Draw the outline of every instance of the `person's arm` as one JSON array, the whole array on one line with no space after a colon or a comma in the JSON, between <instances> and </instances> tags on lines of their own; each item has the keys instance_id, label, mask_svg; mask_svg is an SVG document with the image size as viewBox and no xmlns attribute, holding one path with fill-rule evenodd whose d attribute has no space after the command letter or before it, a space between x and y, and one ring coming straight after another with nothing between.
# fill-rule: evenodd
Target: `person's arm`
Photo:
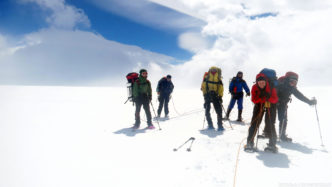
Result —
<instances>
[{"instance_id":1,"label":"person's arm","mask_svg":"<svg viewBox=\"0 0 332 187\"><path fill-rule=\"evenodd\" d=\"M246 81L243 80L243 87L245 91L247 94L248 95L250 95L250 91L247 85Z\"/></svg>"},{"instance_id":2,"label":"person's arm","mask_svg":"<svg viewBox=\"0 0 332 187\"><path fill-rule=\"evenodd\" d=\"M304 102L310 105L312 105L316 104L316 100L314 99L311 100L306 97L295 87L294 86L291 90L291 92L295 97Z\"/></svg>"}]
</instances>

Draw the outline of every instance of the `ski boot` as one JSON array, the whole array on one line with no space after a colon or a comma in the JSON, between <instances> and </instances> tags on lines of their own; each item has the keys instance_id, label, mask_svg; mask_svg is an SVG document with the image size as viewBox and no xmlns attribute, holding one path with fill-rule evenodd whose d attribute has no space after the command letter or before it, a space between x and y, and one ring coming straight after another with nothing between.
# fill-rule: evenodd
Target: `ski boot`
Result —
<instances>
[{"instance_id":1,"label":"ski boot","mask_svg":"<svg viewBox=\"0 0 332 187\"><path fill-rule=\"evenodd\" d=\"M287 137L287 135L284 135L280 136L280 141L285 142L292 142L292 138Z\"/></svg>"},{"instance_id":2,"label":"ski boot","mask_svg":"<svg viewBox=\"0 0 332 187\"><path fill-rule=\"evenodd\" d=\"M217 131L224 131L225 130L223 126L221 125L219 125Z\"/></svg>"},{"instance_id":3,"label":"ski boot","mask_svg":"<svg viewBox=\"0 0 332 187\"><path fill-rule=\"evenodd\" d=\"M244 151L248 152L252 152L250 153L255 152L258 150L254 147L254 143L252 140L251 142L247 142L247 143L244 147Z\"/></svg>"},{"instance_id":4,"label":"ski boot","mask_svg":"<svg viewBox=\"0 0 332 187\"><path fill-rule=\"evenodd\" d=\"M133 127L131 128L134 130L139 129L140 125L139 123L135 123Z\"/></svg>"},{"instance_id":5,"label":"ski boot","mask_svg":"<svg viewBox=\"0 0 332 187\"><path fill-rule=\"evenodd\" d=\"M208 130L214 130L215 129L212 124L209 124L208 126Z\"/></svg>"},{"instance_id":6,"label":"ski boot","mask_svg":"<svg viewBox=\"0 0 332 187\"><path fill-rule=\"evenodd\" d=\"M242 122L242 110L238 110L238 119L235 121Z\"/></svg>"},{"instance_id":7,"label":"ski boot","mask_svg":"<svg viewBox=\"0 0 332 187\"><path fill-rule=\"evenodd\" d=\"M151 124L149 124L147 128L148 129L155 129L155 127Z\"/></svg>"},{"instance_id":8,"label":"ski boot","mask_svg":"<svg viewBox=\"0 0 332 187\"><path fill-rule=\"evenodd\" d=\"M265 147L264 151L267 152L277 153L278 152L278 148L274 145L272 145L268 143L267 142L267 147Z\"/></svg>"}]
</instances>

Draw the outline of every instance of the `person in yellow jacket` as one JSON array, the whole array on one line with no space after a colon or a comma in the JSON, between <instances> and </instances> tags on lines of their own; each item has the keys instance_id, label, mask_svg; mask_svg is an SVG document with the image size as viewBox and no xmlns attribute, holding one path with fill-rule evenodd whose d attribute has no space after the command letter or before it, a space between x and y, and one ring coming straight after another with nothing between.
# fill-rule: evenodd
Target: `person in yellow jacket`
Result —
<instances>
[{"instance_id":1,"label":"person in yellow jacket","mask_svg":"<svg viewBox=\"0 0 332 187\"><path fill-rule=\"evenodd\" d=\"M203 93L205 103L204 101L205 114L208 125L208 129L214 129L213 123L211 118L210 111L211 107L210 103L213 103L214 108L217 114L217 117L218 131L223 131L224 129L223 125L222 124L222 105L221 107L222 102L223 90L224 92L223 84L221 78L221 72L220 68L216 67L212 66L207 73L205 73L201 87L201 89Z\"/></svg>"}]
</instances>

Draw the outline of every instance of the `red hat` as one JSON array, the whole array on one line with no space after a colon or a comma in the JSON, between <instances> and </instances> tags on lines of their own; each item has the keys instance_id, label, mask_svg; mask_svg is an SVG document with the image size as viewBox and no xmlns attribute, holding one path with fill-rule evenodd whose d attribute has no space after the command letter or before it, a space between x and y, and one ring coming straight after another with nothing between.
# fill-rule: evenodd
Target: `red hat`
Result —
<instances>
[{"instance_id":1,"label":"red hat","mask_svg":"<svg viewBox=\"0 0 332 187\"><path fill-rule=\"evenodd\" d=\"M289 71L289 73L288 71L285 75L285 77L289 79L293 79L297 81L299 76L298 75L297 73Z\"/></svg>"},{"instance_id":2,"label":"red hat","mask_svg":"<svg viewBox=\"0 0 332 187\"><path fill-rule=\"evenodd\" d=\"M256 75L256 82L262 80L266 81L266 76L262 73L260 73Z\"/></svg>"}]
</instances>

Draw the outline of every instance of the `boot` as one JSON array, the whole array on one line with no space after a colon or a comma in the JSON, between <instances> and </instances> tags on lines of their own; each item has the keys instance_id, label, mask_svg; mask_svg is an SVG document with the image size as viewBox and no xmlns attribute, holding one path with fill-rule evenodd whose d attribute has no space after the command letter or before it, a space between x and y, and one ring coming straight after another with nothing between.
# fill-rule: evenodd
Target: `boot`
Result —
<instances>
[{"instance_id":1,"label":"boot","mask_svg":"<svg viewBox=\"0 0 332 187\"><path fill-rule=\"evenodd\" d=\"M285 135L281 135L280 138L280 140L284 142L292 142L292 138L287 137L287 135L283 134Z\"/></svg>"},{"instance_id":2,"label":"boot","mask_svg":"<svg viewBox=\"0 0 332 187\"><path fill-rule=\"evenodd\" d=\"M213 130L214 128L214 127L212 123L208 123L208 128L209 130Z\"/></svg>"},{"instance_id":3,"label":"boot","mask_svg":"<svg viewBox=\"0 0 332 187\"><path fill-rule=\"evenodd\" d=\"M237 121L240 122L242 122L242 109L240 110L238 110L238 117Z\"/></svg>"},{"instance_id":4,"label":"boot","mask_svg":"<svg viewBox=\"0 0 332 187\"><path fill-rule=\"evenodd\" d=\"M218 128L217 131L221 131L225 130L222 124L218 124Z\"/></svg>"},{"instance_id":5,"label":"boot","mask_svg":"<svg viewBox=\"0 0 332 187\"><path fill-rule=\"evenodd\" d=\"M257 151L254 147L254 142L252 141L248 141L246 145L244 147L244 151L249 152L253 152Z\"/></svg>"},{"instance_id":6,"label":"boot","mask_svg":"<svg viewBox=\"0 0 332 187\"><path fill-rule=\"evenodd\" d=\"M226 114L225 118L223 119L228 120L229 120L229 116L232 109L228 108Z\"/></svg>"},{"instance_id":7,"label":"boot","mask_svg":"<svg viewBox=\"0 0 332 187\"><path fill-rule=\"evenodd\" d=\"M267 143L267 147L263 150L267 152L277 153L278 151L278 149L275 144L273 144Z\"/></svg>"}]
</instances>

